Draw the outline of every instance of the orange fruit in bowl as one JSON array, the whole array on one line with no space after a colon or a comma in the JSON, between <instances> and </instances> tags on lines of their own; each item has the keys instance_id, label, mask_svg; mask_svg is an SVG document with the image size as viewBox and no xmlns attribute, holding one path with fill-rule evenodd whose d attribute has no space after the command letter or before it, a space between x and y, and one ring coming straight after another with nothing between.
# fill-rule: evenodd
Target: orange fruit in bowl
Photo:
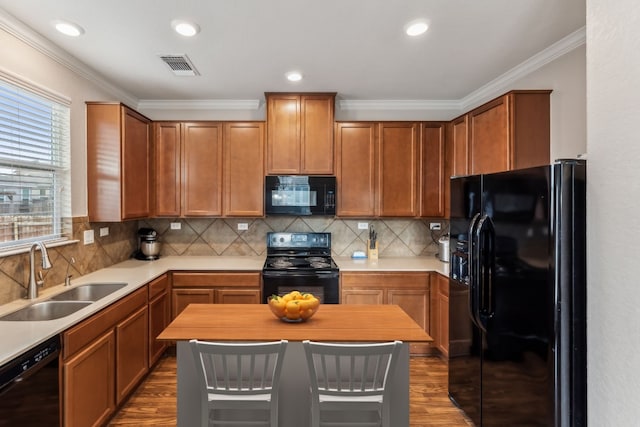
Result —
<instances>
[{"instance_id":1,"label":"orange fruit in bowl","mask_svg":"<svg viewBox=\"0 0 640 427\"><path fill-rule=\"evenodd\" d=\"M301 312L300 301L298 300L291 300L286 303L285 310L285 317L288 319L292 320L296 320L300 318L301 316Z\"/></svg>"},{"instance_id":2,"label":"orange fruit in bowl","mask_svg":"<svg viewBox=\"0 0 640 427\"><path fill-rule=\"evenodd\" d=\"M285 316L285 309L286 303L281 297L276 295L271 295L273 296L269 297L268 304L273 313L279 318Z\"/></svg>"},{"instance_id":3,"label":"orange fruit in bowl","mask_svg":"<svg viewBox=\"0 0 640 427\"><path fill-rule=\"evenodd\" d=\"M309 293L302 293L295 290L281 296L273 295L268 298L268 304L274 315L284 321L295 322L303 321L309 319L318 310L320 303L318 299L313 295Z\"/></svg>"}]
</instances>

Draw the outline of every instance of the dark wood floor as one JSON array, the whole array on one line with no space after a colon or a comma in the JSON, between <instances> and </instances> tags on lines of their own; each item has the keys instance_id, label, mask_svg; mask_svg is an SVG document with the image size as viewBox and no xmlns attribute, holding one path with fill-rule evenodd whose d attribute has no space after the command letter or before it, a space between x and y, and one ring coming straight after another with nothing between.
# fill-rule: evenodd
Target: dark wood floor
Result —
<instances>
[{"instance_id":1,"label":"dark wood floor","mask_svg":"<svg viewBox=\"0 0 640 427\"><path fill-rule=\"evenodd\" d=\"M467 427L472 425L465 417L449 400L447 394L447 363L436 357L412 357L410 363L410 427ZM163 427L176 425L176 359L174 355L168 354L159 361L155 368L138 388L123 408L114 417L108 426L150 426Z\"/></svg>"}]
</instances>

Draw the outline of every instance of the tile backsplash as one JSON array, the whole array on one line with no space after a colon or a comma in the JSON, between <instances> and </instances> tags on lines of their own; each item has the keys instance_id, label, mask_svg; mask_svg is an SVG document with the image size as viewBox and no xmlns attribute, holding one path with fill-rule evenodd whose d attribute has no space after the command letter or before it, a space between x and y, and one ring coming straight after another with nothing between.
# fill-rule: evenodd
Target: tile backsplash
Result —
<instances>
[{"instance_id":1,"label":"tile backsplash","mask_svg":"<svg viewBox=\"0 0 640 427\"><path fill-rule=\"evenodd\" d=\"M369 230L358 230L358 223L366 222L374 227L378 234L379 256L416 256L435 255L438 250L437 239L443 234L448 232L448 222L440 219L432 220L400 219L352 220L327 217L311 217L277 216L262 218L217 218L153 219L138 222L141 227L152 227L158 232L161 245L161 255L190 255L231 256L264 255L266 251L266 233L271 231L314 232L330 232L332 236L332 251L334 256L349 256L356 250L365 250ZM440 222L443 230L430 232L429 222ZM172 222L180 223L181 230L171 229ZM240 223L247 224L247 230L237 230Z\"/></svg>"},{"instance_id":2,"label":"tile backsplash","mask_svg":"<svg viewBox=\"0 0 640 427\"><path fill-rule=\"evenodd\" d=\"M214 256L260 256L266 254L266 233L271 231L332 232L332 251L334 256L349 256L356 250L365 250L368 230L358 230L358 223L367 222L378 232L379 256L432 256L438 252L437 238L448 232L449 222L439 219L397 219L355 220L324 217L298 217L279 216L262 218L190 218L154 219L116 223L90 223L86 217L73 218L73 239L80 242L47 249L53 265L51 269L44 272L45 288L63 283L67 268L75 278L112 265L130 258L137 248L137 230L141 227L152 227L158 232L161 245L161 256L199 255ZM25 253L0 258L0 305L22 298L29 273L29 254ZM95 243L87 245L82 243L84 230L94 229ZM429 231L429 222L438 222L442 224L442 231ZM99 237L99 229L109 227L109 236ZM171 229L171 222L180 223L180 230ZM238 223L247 223L247 230L238 230ZM36 253L36 261L40 263L40 254ZM76 262L69 266L72 257Z\"/></svg>"},{"instance_id":3,"label":"tile backsplash","mask_svg":"<svg viewBox=\"0 0 640 427\"><path fill-rule=\"evenodd\" d=\"M52 264L52 268L43 272L45 288L63 283L68 267L69 273L73 275L72 279L128 259L137 247L137 236L138 222L134 221L119 223L90 223L87 217L73 218L73 239L79 242L47 249ZM0 257L0 304L4 304L22 297L29 277L29 253ZM84 230L94 229L95 243L87 245L82 243ZM100 227L109 227L109 236L98 237ZM40 253L36 250L36 271L39 271L40 259ZM73 257L75 263L69 265Z\"/></svg>"}]
</instances>

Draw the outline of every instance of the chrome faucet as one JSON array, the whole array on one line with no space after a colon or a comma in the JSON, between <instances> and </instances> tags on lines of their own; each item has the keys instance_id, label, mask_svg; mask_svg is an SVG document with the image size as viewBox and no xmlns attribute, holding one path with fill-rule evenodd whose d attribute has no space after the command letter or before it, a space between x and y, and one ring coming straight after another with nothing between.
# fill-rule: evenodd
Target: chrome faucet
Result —
<instances>
[{"instance_id":1,"label":"chrome faucet","mask_svg":"<svg viewBox=\"0 0 640 427\"><path fill-rule=\"evenodd\" d=\"M42 242L35 242L31 247L29 253L29 268L30 270L27 291L25 298L28 299L35 299L38 295L38 291L37 287L43 285L44 281L40 275L41 280L36 281L35 274L35 250L40 247L42 262L42 269L47 270L52 267L46 248Z\"/></svg>"},{"instance_id":2,"label":"chrome faucet","mask_svg":"<svg viewBox=\"0 0 640 427\"><path fill-rule=\"evenodd\" d=\"M66 286L70 286L71 284L71 279L72 275L69 274L69 271L72 264L75 264L76 261L74 257L72 257L74 256L70 257L67 267L65 275L65 280L64 285Z\"/></svg>"}]
</instances>

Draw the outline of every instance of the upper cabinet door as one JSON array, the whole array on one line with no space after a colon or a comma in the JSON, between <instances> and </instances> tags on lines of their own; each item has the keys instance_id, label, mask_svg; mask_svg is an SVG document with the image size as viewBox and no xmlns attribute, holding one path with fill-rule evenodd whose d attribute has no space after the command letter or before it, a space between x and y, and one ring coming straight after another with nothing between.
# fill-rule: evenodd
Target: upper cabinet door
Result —
<instances>
[{"instance_id":1,"label":"upper cabinet door","mask_svg":"<svg viewBox=\"0 0 640 427\"><path fill-rule=\"evenodd\" d=\"M157 216L180 216L181 212L181 192L180 188L181 176L181 127L180 123L174 122L156 122L154 125L154 153L155 201L154 214Z\"/></svg>"},{"instance_id":2,"label":"upper cabinet door","mask_svg":"<svg viewBox=\"0 0 640 427\"><path fill-rule=\"evenodd\" d=\"M455 119L451 123L450 151L451 167L450 172L451 176L461 176L469 174L468 161L468 148L469 144L468 131L468 114Z\"/></svg>"},{"instance_id":3,"label":"upper cabinet door","mask_svg":"<svg viewBox=\"0 0 640 427\"><path fill-rule=\"evenodd\" d=\"M220 216L222 212L222 138L223 132L221 123L210 122L202 123L184 123L183 128L183 136L182 157L183 161L182 174L182 196L183 216Z\"/></svg>"},{"instance_id":4,"label":"upper cabinet door","mask_svg":"<svg viewBox=\"0 0 640 427\"><path fill-rule=\"evenodd\" d=\"M246 216L255 217L264 215L264 123L260 122L238 123L237 122L225 123L224 146L224 216Z\"/></svg>"},{"instance_id":5,"label":"upper cabinet door","mask_svg":"<svg viewBox=\"0 0 640 427\"><path fill-rule=\"evenodd\" d=\"M267 173L272 174L295 174L300 173L300 97L296 95L291 95L279 94L279 95L267 95L267 139L268 143L267 156Z\"/></svg>"},{"instance_id":6,"label":"upper cabinet door","mask_svg":"<svg viewBox=\"0 0 640 427\"><path fill-rule=\"evenodd\" d=\"M150 216L150 120L120 103L105 103L87 102L87 167L88 213L90 222L118 222L122 220L144 218Z\"/></svg>"},{"instance_id":7,"label":"upper cabinet door","mask_svg":"<svg viewBox=\"0 0 640 427\"><path fill-rule=\"evenodd\" d=\"M379 216L413 217L418 215L418 197L419 143L420 127L418 123L406 122L387 122L379 124L379 156L378 160L379 168L378 178L379 200Z\"/></svg>"},{"instance_id":8,"label":"upper cabinet door","mask_svg":"<svg viewBox=\"0 0 640 427\"><path fill-rule=\"evenodd\" d=\"M123 203L122 214L122 219L131 219L144 218L150 216L150 160L151 156L150 143L150 123L148 119L134 111L123 107L122 120L124 124L122 153L123 157L122 182Z\"/></svg>"},{"instance_id":9,"label":"upper cabinet door","mask_svg":"<svg viewBox=\"0 0 640 427\"><path fill-rule=\"evenodd\" d=\"M501 97L469 113L470 139L470 174L489 173L509 170L511 150L509 142L509 97Z\"/></svg>"},{"instance_id":10,"label":"upper cabinet door","mask_svg":"<svg viewBox=\"0 0 640 427\"><path fill-rule=\"evenodd\" d=\"M336 123L336 175L338 191L337 215L343 217L366 217L375 215L376 175L376 143L377 127L376 123L360 122L354 123Z\"/></svg>"},{"instance_id":11,"label":"upper cabinet door","mask_svg":"<svg viewBox=\"0 0 640 427\"><path fill-rule=\"evenodd\" d=\"M445 215L445 194L446 190L445 179L445 132L446 124L441 122L427 122L422 125L422 137L420 154L421 166L420 174L421 178L421 203L420 216L427 217L441 217Z\"/></svg>"},{"instance_id":12,"label":"upper cabinet door","mask_svg":"<svg viewBox=\"0 0 640 427\"><path fill-rule=\"evenodd\" d=\"M334 171L334 102L335 96L331 95L301 95L301 162L300 173L305 174L320 174L333 175Z\"/></svg>"},{"instance_id":13,"label":"upper cabinet door","mask_svg":"<svg viewBox=\"0 0 640 427\"><path fill-rule=\"evenodd\" d=\"M301 94L279 93L265 93L267 104L267 174L311 174L330 175L334 173L333 148L333 137L335 93L309 93Z\"/></svg>"}]
</instances>

